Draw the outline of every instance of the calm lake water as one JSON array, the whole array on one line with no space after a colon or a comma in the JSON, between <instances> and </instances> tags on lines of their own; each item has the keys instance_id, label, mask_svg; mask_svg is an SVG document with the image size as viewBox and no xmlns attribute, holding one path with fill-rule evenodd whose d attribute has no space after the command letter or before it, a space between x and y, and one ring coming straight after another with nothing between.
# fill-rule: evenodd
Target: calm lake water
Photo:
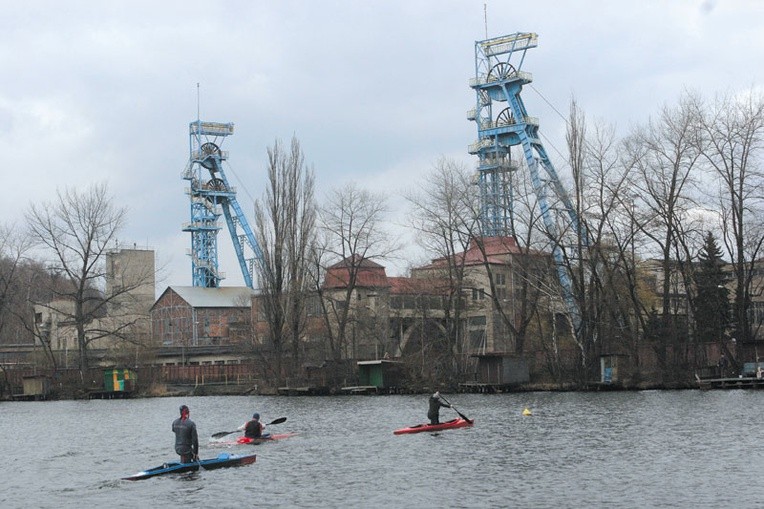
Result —
<instances>
[{"instance_id":1,"label":"calm lake water","mask_svg":"<svg viewBox=\"0 0 764 509\"><path fill-rule=\"evenodd\" d=\"M475 427L433 434L393 435L394 429L426 421L427 396L267 397L205 397L45 402L0 402L0 449L3 457L0 480L0 508L151 507L358 507L383 508L460 507L625 507L737 508L764 507L764 428L764 391L725 391L651 391L620 393L531 393L496 395L446 395L463 413L476 420ZM221 451L259 454L255 465L128 482L119 478L176 459L170 427L182 403L188 404L200 435L200 458L216 457ZM287 422L269 427L270 432L298 432L295 437L259 445L215 446L208 441L211 433L235 429L257 409L266 422L285 415ZM442 408L441 421L455 416L454 411ZM527 407L533 416L521 415Z\"/></svg>"}]
</instances>

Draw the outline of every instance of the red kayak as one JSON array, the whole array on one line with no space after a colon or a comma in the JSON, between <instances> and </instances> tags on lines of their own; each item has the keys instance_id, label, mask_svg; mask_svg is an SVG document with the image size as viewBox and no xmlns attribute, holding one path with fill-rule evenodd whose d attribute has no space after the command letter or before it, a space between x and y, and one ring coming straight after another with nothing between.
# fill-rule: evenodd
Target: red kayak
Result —
<instances>
[{"instance_id":1,"label":"red kayak","mask_svg":"<svg viewBox=\"0 0 764 509\"><path fill-rule=\"evenodd\" d=\"M262 443L288 438L298 434L290 431L289 433L277 434L267 434L262 437L253 439L242 436L235 440L223 441L210 441L210 445L215 446L226 446L228 447L237 445L248 444L256 445Z\"/></svg>"},{"instance_id":2,"label":"red kayak","mask_svg":"<svg viewBox=\"0 0 764 509\"><path fill-rule=\"evenodd\" d=\"M415 433L426 432L432 432L450 429L469 427L474 426L474 419L470 420L468 419L458 418L452 420L434 425L432 424L420 424L405 428L398 429L393 432L395 435Z\"/></svg>"},{"instance_id":3,"label":"red kayak","mask_svg":"<svg viewBox=\"0 0 764 509\"><path fill-rule=\"evenodd\" d=\"M255 444L260 443L292 437L298 433L292 433L274 434L267 434L259 438L255 438L241 437L236 440L236 444Z\"/></svg>"}]
</instances>

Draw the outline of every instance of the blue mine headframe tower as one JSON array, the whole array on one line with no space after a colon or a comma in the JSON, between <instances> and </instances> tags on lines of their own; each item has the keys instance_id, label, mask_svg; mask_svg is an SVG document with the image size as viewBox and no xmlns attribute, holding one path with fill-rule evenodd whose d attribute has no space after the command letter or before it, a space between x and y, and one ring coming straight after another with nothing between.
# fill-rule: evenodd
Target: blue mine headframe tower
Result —
<instances>
[{"instance_id":1,"label":"blue mine headframe tower","mask_svg":"<svg viewBox=\"0 0 764 509\"><path fill-rule=\"evenodd\" d=\"M218 269L217 235L220 229L218 222L219 216L224 215L246 286L254 289L255 264L262 261L262 253L246 218L236 198L236 192L227 179L222 164L228 157L228 153L219 149L226 137L234 133L234 123L220 123L197 120L189 124L190 159L181 177L191 183L187 191L190 201L190 223L184 225L183 230L191 233L192 285L196 287L216 288L225 277Z\"/></svg>"},{"instance_id":2,"label":"blue mine headframe tower","mask_svg":"<svg viewBox=\"0 0 764 509\"><path fill-rule=\"evenodd\" d=\"M476 179L480 195L481 230L484 236L513 236L513 196L511 172L520 170L520 165L511 160L510 147L521 145L545 227L554 243L553 254L564 299L576 334L580 331L581 313L573 297L572 285L558 231L558 214L578 235L582 234L577 213L555 170L539 137L539 120L528 115L520 94L524 85L532 82L532 75L521 70L527 50L536 47L538 36L534 33L518 33L475 42L475 77L470 80L470 87L476 91L476 107L468 113L468 119L476 122L479 140L468 147L469 153L479 157ZM550 206L550 196L554 199L554 210ZM540 173L540 167L544 172L544 177Z\"/></svg>"}]
</instances>

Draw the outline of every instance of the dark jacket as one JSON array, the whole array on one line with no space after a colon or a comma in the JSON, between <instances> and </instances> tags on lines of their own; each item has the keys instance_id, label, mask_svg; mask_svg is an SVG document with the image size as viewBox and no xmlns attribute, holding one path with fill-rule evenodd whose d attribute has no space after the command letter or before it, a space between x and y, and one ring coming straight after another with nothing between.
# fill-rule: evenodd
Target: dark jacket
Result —
<instances>
[{"instance_id":1,"label":"dark jacket","mask_svg":"<svg viewBox=\"0 0 764 509\"><path fill-rule=\"evenodd\" d=\"M439 416L439 411L440 407L449 407L449 405L443 402L438 398L430 396L429 401L429 408L427 416L430 420L437 420Z\"/></svg>"},{"instance_id":2,"label":"dark jacket","mask_svg":"<svg viewBox=\"0 0 764 509\"><path fill-rule=\"evenodd\" d=\"M176 434L175 447L176 453L182 456L185 455L197 455L199 446L198 441L198 436L195 423L190 419L183 420L179 418L172 423L172 431Z\"/></svg>"},{"instance_id":3,"label":"dark jacket","mask_svg":"<svg viewBox=\"0 0 764 509\"><path fill-rule=\"evenodd\" d=\"M260 438L262 435L262 426L259 420L253 419L248 421L245 427L245 437L250 438Z\"/></svg>"}]
</instances>

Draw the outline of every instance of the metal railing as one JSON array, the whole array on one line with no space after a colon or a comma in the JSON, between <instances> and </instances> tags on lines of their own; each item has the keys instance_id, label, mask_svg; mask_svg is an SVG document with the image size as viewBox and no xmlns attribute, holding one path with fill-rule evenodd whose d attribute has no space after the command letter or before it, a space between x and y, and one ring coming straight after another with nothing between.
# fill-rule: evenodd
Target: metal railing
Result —
<instances>
[{"instance_id":1,"label":"metal railing","mask_svg":"<svg viewBox=\"0 0 764 509\"><path fill-rule=\"evenodd\" d=\"M529 83L532 82L532 74L524 71L518 71L504 77L492 76L488 74L482 74L476 77L470 78L469 83L470 88L474 88L491 83L495 83L501 81L510 81L521 80L525 83Z\"/></svg>"}]
</instances>

